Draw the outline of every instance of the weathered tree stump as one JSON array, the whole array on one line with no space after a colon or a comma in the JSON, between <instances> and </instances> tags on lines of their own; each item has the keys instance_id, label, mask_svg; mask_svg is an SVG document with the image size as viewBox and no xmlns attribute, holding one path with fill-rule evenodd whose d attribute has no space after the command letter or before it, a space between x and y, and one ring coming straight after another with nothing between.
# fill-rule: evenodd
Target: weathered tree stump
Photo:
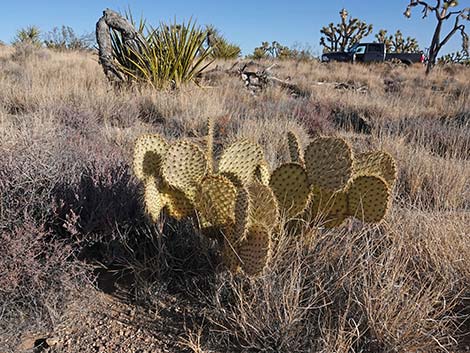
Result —
<instances>
[{"instance_id":1,"label":"weathered tree stump","mask_svg":"<svg viewBox=\"0 0 470 353\"><path fill-rule=\"evenodd\" d=\"M99 50L99 62L102 66L105 74L110 82L120 82L124 81L124 76L117 68L114 60L111 35L110 30L113 29L121 33L124 44L129 47L138 52L141 52L142 48L145 48L145 42L140 33L135 29L131 23L116 12L110 9L103 10L103 16L98 21L96 25L96 37Z\"/></svg>"}]
</instances>

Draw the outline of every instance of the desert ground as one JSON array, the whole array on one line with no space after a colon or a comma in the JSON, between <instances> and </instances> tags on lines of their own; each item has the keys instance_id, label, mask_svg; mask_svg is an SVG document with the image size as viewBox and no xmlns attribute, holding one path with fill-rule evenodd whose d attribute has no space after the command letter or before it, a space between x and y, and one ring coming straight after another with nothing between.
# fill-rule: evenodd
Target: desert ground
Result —
<instances>
[{"instance_id":1,"label":"desert ground","mask_svg":"<svg viewBox=\"0 0 470 353\"><path fill-rule=\"evenodd\" d=\"M253 95L238 77L215 73L197 85L188 85L178 90L156 91L141 87L111 87L94 53L86 52L60 52L0 46L0 352L414 352L470 352L470 68L457 65L438 66L426 77L423 65L406 66L390 63L372 65L286 61L276 61L272 73L297 85L310 94L293 97L288 90L273 86ZM368 225L351 219L336 228L308 227L294 235L282 230L265 272L254 278L224 270L216 244L202 236L191 220L176 221L164 215L156 224L148 219L142 201L142 186L132 171L133 142L142 134L159 133L171 141L183 138L198 141L205 137L207 117L215 118L215 152L236 139L245 138L261 144L271 170L289 159L286 132L295 131L304 146L316 135L344 137L357 152L380 148L395 157L399 172L389 211L380 225ZM211 67L230 68L234 62L219 61Z\"/></svg>"}]
</instances>

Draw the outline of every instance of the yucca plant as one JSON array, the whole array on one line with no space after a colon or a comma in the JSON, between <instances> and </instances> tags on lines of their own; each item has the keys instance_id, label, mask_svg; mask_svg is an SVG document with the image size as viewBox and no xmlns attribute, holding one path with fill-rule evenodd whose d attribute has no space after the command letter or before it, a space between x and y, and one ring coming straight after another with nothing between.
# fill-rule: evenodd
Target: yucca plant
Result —
<instances>
[{"instance_id":1,"label":"yucca plant","mask_svg":"<svg viewBox=\"0 0 470 353\"><path fill-rule=\"evenodd\" d=\"M191 20L187 23L178 24L174 22L171 26L163 23L157 28L146 26L145 20L141 19L137 28L140 36L134 40L127 40L117 31L113 31L112 36L113 53L118 63L118 69L131 81L146 83L157 89L169 88L178 88L183 84L189 82L196 82L197 77L204 71L211 62L210 57L211 51L203 50L203 45L207 34L197 26L195 22ZM125 16L136 27L130 13Z\"/></svg>"},{"instance_id":2,"label":"yucca plant","mask_svg":"<svg viewBox=\"0 0 470 353\"><path fill-rule=\"evenodd\" d=\"M39 46L41 45L41 33L40 29L36 26L32 25L34 26L29 26L25 28L22 28L18 30L12 44L17 45L15 44L26 43L31 44Z\"/></svg>"}]
</instances>

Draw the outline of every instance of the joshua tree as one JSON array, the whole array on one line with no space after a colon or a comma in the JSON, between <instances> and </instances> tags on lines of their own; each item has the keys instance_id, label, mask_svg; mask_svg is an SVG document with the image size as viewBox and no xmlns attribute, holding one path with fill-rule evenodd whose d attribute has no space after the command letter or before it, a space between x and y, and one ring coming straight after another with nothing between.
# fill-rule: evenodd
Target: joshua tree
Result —
<instances>
[{"instance_id":1,"label":"joshua tree","mask_svg":"<svg viewBox=\"0 0 470 353\"><path fill-rule=\"evenodd\" d=\"M422 8L423 18L426 18L430 12L435 14L437 21L429 50L426 74L428 75L434 65L435 65L438 54L442 47L458 32L460 32L462 39L462 51L467 54L469 47L469 37L465 30L465 25L461 21L470 21L470 7L465 8L458 10L451 11L451 8L458 6L458 0L435 0L435 6L431 6L428 2L420 0L411 0L404 13L407 18L411 17L411 9L419 5ZM455 22L452 28L442 40L441 39L442 25L448 20L453 18Z\"/></svg>"},{"instance_id":2,"label":"joshua tree","mask_svg":"<svg viewBox=\"0 0 470 353\"><path fill-rule=\"evenodd\" d=\"M320 38L320 43L324 48L324 52L343 51L349 47L359 42L364 37L370 34L374 26L366 24L366 23L356 18L348 17L348 13L346 9L342 9L340 13L341 23L337 24L330 23L329 25L322 28L320 32L324 35Z\"/></svg>"},{"instance_id":3,"label":"joshua tree","mask_svg":"<svg viewBox=\"0 0 470 353\"><path fill-rule=\"evenodd\" d=\"M388 36L386 30L381 29L375 36L379 43L384 43L388 52L402 53L403 52L419 52L419 47L418 43L416 39L411 37L404 38L400 30L397 30L395 34Z\"/></svg>"},{"instance_id":4,"label":"joshua tree","mask_svg":"<svg viewBox=\"0 0 470 353\"><path fill-rule=\"evenodd\" d=\"M270 45L269 42L262 42L261 46L255 48L253 54L249 57L253 59L265 59L269 58L282 59L294 58L296 51L292 50L286 46L282 45L278 41L273 41Z\"/></svg>"},{"instance_id":5,"label":"joshua tree","mask_svg":"<svg viewBox=\"0 0 470 353\"><path fill-rule=\"evenodd\" d=\"M455 52L447 54L441 57L437 60L438 64L461 64L466 66L470 66L470 56L468 52L464 52L460 51L461 52Z\"/></svg>"}]
</instances>

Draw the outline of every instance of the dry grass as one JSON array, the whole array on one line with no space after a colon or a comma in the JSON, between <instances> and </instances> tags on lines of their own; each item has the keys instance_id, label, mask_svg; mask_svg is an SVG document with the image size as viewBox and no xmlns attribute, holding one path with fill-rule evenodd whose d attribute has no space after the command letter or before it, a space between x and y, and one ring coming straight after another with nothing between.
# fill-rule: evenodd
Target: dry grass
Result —
<instances>
[{"instance_id":1,"label":"dry grass","mask_svg":"<svg viewBox=\"0 0 470 353\"><path fill-rule=\"evenodd\" d=\"M158 301L161 291L179 292L205 314L182 337L182 343L192 351L333 352L461 352L469 341L470 315L470 88L468 68L438 68L425 80L423 67L363 66L359 65L282 62L274 69L277 76L287 77L312 91L312 97L297 99L274 87L253 98L235 77L212 82L212 88L187 87L179 91L155 92L144 89L113 90L107 83L94 55L86 53L17 52L6 46L0 50L0 241L0 277L1 329L13 328L19 311L33 323L39 319L54 323L47 307L61 300L64 285L71 290L83 281L83 264L100 262L134 276L134 298L148 306ZM356 150L384 148L398 159L399 176L392 208L384 223L370 228L352 221L335 230L303 229L299 235L281 234L272 262L262 277L254 280L221 272L213 244L202 238L189 222L149 225L140 207L140 188L129 167L134 138L143 133L158 132L170 139L203 136L207 117L218 118L216 141L219 146L242 136L261 143L272 168L287 159L285 132L292 128L306 144L313 133L344 135L351 140ZM337 116L366 119L371 126L370 135L336 127ZM333 84L313 84L317 82L347 82L368 87L366 93L335 89ZM57 268L66 269L59 277Z\"/></svg>"}]
</instances>

